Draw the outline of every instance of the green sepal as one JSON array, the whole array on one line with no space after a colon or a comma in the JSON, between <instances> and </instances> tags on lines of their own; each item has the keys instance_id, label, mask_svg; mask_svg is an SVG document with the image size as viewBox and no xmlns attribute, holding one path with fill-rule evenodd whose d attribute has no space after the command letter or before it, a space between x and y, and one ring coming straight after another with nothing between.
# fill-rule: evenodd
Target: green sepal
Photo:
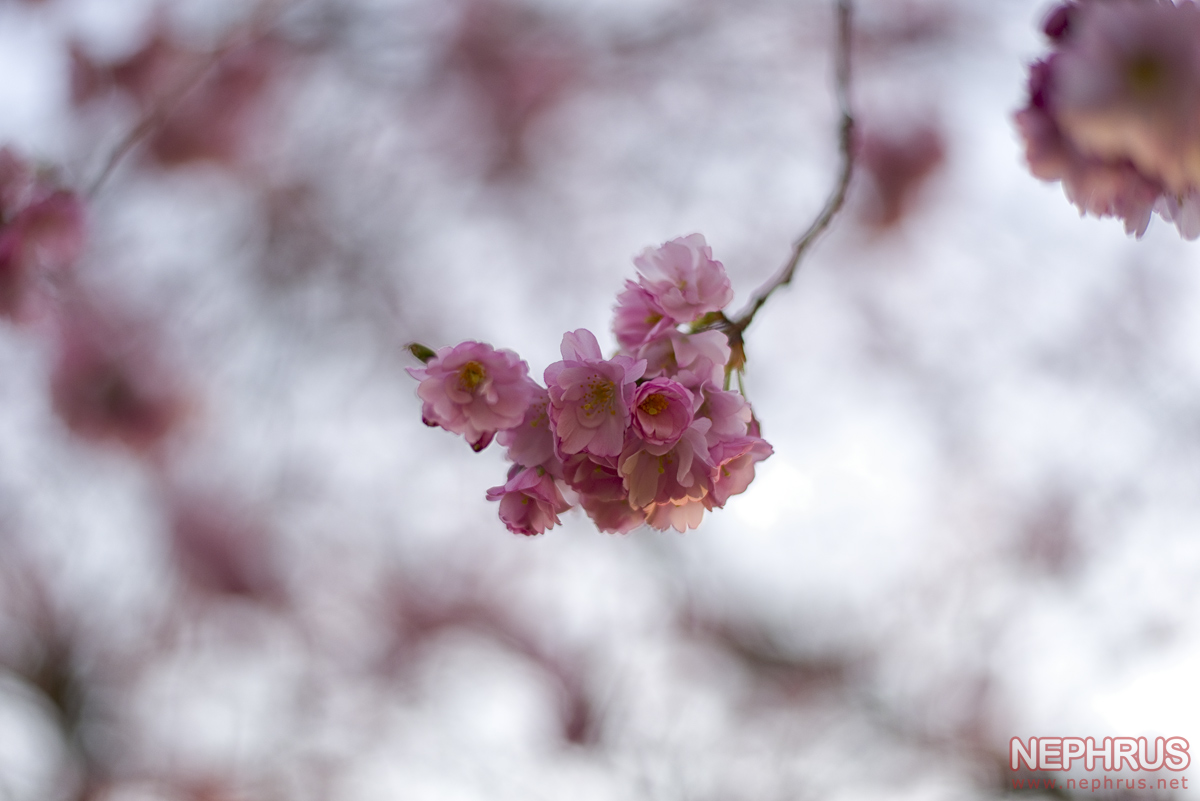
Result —
<instances>
[{"instance_id":1,"label":"green sepal","mask_svg":"<svg viewBox=\"0 0 1200 801\"><path fill-rule=\"evenodd\" d=\"M412 355L423 363L427 363L436 356L436 352L428 347L415 341L404 346Z\"/></svg>"}]
</instances>

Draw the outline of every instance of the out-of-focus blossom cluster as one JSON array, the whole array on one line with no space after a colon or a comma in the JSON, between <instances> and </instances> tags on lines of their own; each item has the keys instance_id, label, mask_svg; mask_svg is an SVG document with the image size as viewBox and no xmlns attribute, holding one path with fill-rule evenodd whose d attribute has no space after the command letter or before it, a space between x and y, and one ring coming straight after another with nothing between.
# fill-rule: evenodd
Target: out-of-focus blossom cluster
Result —
<instances>
[{"instance_id":1,"label":"out-of-focus blossom cluster","mask_svg":"<svg viewBox=\"0 0 1200 801\"><path fill-rule=\"evenodd\" d=\"M1062 181L1066 193L1082 213L1123 218L1127 232L1143 235L1155 210L1190 240L1200 236L1200 9L1190 0L1075 0L1053 9L1043 28L1055 46L1052 54L1031 66L1029 106L1016 115L1032 172L1041 179Z\"/></svg>"},{"instance_id":2,"label":"out-of-focus blossom cluster","mask_svg":"<svg viewBox=\"0 0 1200 801\"><path fill-rule=\"evenodd\" d=\"M264 38L214 54L195 51L180 42L161 25L141 49L124 59L108 63L95 61L81 44L72 44L71 95L77 107L116 93L130 98L141 113L163 116L149 133L147 153L159 163L168 166L200 161L236 163L246 143L274 73L278 72L282 49L274 39Z\"/></svg>"},{"instance_id":3,"label":"out-of-focus blossom cluster","mask_svg":"<svg viewBox=\"0 0 1200 801\"><path fill-rule=\"evenodd\" d=\"M559 516L577 502L601 531L626 533L645 523L658 530L697 528L706 510L722 507L731 496L744 492L754 477L755 465L772 454L743 395L726 389L731 353L726 334L703 324L732 300L733 293L722 263L716 261L702 236L695 234L648 249L635 259L639 280L628 281L617 299L614 329L621 351L606 360L594 335L584 328L564 334L560 360L545 368L543 387L530 378L527 364L513 352L470 341L434 352L415 346L413 351L427 363L408 372L418 379L424 422L464 436L477 452L497 437L513 463L505 483L487 491L488 499L498 501L501 520L515 533L537 535L559 523Z\"/></svg>"},{"instance_id":4,"label":"out-of-focus blossom cluster","mask_svg":"<svg viewBox=\"0 0 1200 801\"><path fill-rule=\"evenodd\" d=\"M119 443L138 453L150 453L180 421L185 406L169 372L153 353L152 334L79 290L71 269L83 253L86 241L84 201L74 192L59 186L47 171L39 172L8 148L0 148L0 316L17 323L37 322L36 328L55 342L58 358L52 371L49 390L55 412L72 433L88 440Z\"/></svg>"},{"instance_id":5,"label":"out-of-focus blossom cluster","mask_svg":"<svg viewBox=\"0 0 1200 801\"><path fill-rule=\"evenodd\" d=\"M82 205L76 195L59 187L8 148L0 150L0 316L16 319L22 314L33 291L40 282L67 268L79 257L84 241L84 215Z\"/></svg>"}]
</instances>

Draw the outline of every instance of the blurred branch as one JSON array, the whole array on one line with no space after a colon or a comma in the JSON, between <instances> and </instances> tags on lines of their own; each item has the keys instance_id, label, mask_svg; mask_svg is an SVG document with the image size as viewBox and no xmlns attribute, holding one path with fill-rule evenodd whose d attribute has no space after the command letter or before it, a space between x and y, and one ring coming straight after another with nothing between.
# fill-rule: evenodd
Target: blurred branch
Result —
<instances>
[{"instance_id":1,"label":"blurred branch","mask_svg":"<svg viewBox=\"0 0 1200 801\"><path fill-rule=\"evenodd\" d=\"M95 197L121 161L144 139L160 127L188 96L211 72L229 52L237 48L250 45L267 36L273 24L286 8L286 3L281 0L267 0L252 17L245 37L233 36L210 54L208 58L138 121L136 125L120 140L111 153L99 173L86 190L86 195L90 200Z\"/></svg>"},{"instance_id":2,"label":"blurred branch","mask_svg":"<svg viewBox=\"0 0 1200 801\"><path fill-rule=\"evenodd\" d=\"M719 327L727 333L736 358L742 355L743 333L753 320L758 311L778 288L790 284L803 257L816 240L829 226L844 204L854 165L854 121L850 104L852 21L852 0L837 0L837 35L835 47L835 93L840 113L839 144L841 164L836 185L819 214L793 246L791 257L782 269L756 293L750 303L742 312Z\"/></svg>"}]
</instances>

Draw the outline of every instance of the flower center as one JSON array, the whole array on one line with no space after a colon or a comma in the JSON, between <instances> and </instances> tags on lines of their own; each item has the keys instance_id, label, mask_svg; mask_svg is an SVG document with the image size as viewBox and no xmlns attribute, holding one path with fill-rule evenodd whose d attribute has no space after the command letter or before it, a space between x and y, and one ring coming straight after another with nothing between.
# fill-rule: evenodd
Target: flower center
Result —
<instances>
[{"instance_id":1,"label":"flower center","mask_svg":"<svg viewBox=\"0 0 1200 801\"><path fill-rule=\"evenodd\" d=\"M1160 61L1151 55L1145 54L1132 59L1126 66L1126 74L1131 88L1138 92L1147 93L1157 88L1161 83L1164 77L1164 68Z\"/></svg>"},{"instance_id":2,"label":"flower center","mask_svg":"<svg viewBox=\"0 0 1200 801\"><path fill-rule=\"evenodd\" d=\"M652 416L654 416L668 409L669 403L665 396L660 393L653 393L646 398L639 406L641 410Z\"/></svg>"},{"instance_id":3,"label":"flower center","mask_svg":"<svg viewBox=\"0 0 1200 801\"><path fill-rule=\"evenodd\" d=\"M471 361L460 367L459 376L459 384L462 389L473 392L478 385L486 378L486 372L483 366L477 361Z\"/></svg>"},{"instance_id":4,"label":"flower center","mask_svg":"<svg viewBox=\"0 0 1200 801\"><path fill-rule=\"evenodd\" d=\"M606 409L615 416L616 410L612 407L616 392L615 384L611 381L605 380L595 376L587 383L587 393L582 408L589 417Z\"/></svg>"}]
</instances>

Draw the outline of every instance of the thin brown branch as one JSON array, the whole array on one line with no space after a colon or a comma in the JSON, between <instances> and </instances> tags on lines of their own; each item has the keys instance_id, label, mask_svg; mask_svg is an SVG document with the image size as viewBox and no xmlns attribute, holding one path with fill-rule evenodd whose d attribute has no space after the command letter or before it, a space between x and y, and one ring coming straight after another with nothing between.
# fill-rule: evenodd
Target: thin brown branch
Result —
<instances>
[{"instance_id":1,"label":"thin brown branch","mask_svg":"<svg viewBox=\"0 0 1200 801\"><path fill-rule=\"evenodd\" d=\"M836 184L820 213L794 245L789 259L780 271L758 290L745 309L723 326L736 353L740 355L743 333L750 324L759 310L777 289L790 284L803 257L816 240L829 226L844 204L854 165L854 121L850 104L852 17L852 0L837 0L837 36L835 50L835 92L840 113L839 146L841 164Z\"/></svg>"}]
</instances>

